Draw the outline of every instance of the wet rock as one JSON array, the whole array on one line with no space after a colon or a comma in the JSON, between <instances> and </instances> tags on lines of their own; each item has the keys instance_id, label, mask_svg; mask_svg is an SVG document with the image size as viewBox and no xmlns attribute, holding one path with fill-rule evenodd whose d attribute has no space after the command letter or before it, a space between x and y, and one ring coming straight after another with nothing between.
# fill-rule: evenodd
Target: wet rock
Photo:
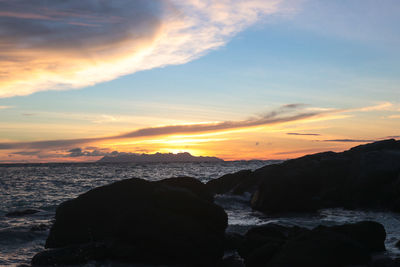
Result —
<instances>
[{"instance_id":1,"label":"wet rock","mask_svg":"<svg viewBox=\"0 0 400 267\"><path fill-rule=\"evenodd\" d=\"M40 212L40 210L32 209L27 209L23 210L19 210L10 212L5 215L7 217L20 217L35 214Z\"/></svg>"},{"instance_id":2,"label":"wet rock","mask_svg":"<svg viewBox=\"0 0 400 267\"><path fill-rule=\"evenodd\" d=\"M347 224L338 226L326 227L329 231L333 231L344 235L358 242L364 246L370 253L374 252L378 252L385 251L385 244L384 244L386 237L386 232L383 226L379 223L371 221L363 221L357 223L351 224Z\"/></svg>"},{"instance_id":3,"label":"wet rock","mask_svg":"<svg viewBox=\"0 0 400 267\"><path fill-rule=\"evenodd\" d=\"M373 258L372 260L368 267L400 267L400 260L399 258L393 259L387 256L379 256L381 257Z\"/></svg>"},{"instance_id":4,"label":"wet rock","mask_svg":"<svg viewBox=\"0 0 400 267\"><path fill-rule=\"evenodd\" d=\"M383 226L375 222L360 222L360 223L329 227L320 226L311 230L298 227L285 227L272 224L253 228L246 233L242 249L238 251L245 260L246 266L331 266L366 265L371 263L371 254L384 250L384 242L386 235Z\"/></svg>"},{"instance_id":5,"label":"wet rock","mask_svg":"<svg viewBox=\"0 0 400 267\"><path fill-rule=\"evenodd\" d=\"M34 256L31 262L33 266L45 266L68 265L72 265L83 264L89 261L98 261L105 260L109 256L110 252L109 248L104 244L98 243L87 243L89 244L78 245L46 250L39 253Z\"/></svg>"},{"instance_id":6,"label":"wet rock","mask_svg":"<svg viewBox=\"0 0 400 267\"><path fill-rule=\"evenodd\" d=\"M225 250L237 250L241 248L243 244L244 238L241 234L237 233L229 232L225 234L225 240L224 244Z\"/></svg>"},{"instance_id":7,"label":"wet rock","mask_svg":"<svg viewBox=\"0 0 400 267\"><path fill-rule=\"evenodd\" d=\"M248 187L253 187L256 182L252 179L250 177L252 173L250 170L243 170L232 174L228 174L216 179L208 181L206 185L210 193L214 195L217 194L225 194L229 193L236 194L243 194L252 190Z\"/></svg>"},{"instance_id":8,"label":"wet rock","mask_svg":"<svg viewBox=\"0 0 400 267\"><path fill-rule=\"evenodd\" d=\"M367 264L370 260L370 255L361 244L349 238L344 235L322 229L317 229L299 236L289 241L274 255L270 261L271 266L336 266L356 265Z\"/></svg>"},{"instance_id":9,"label":"wet rock","mask_svg":"<svg viewBox=\"0 0 400 267\"><path fill-rule=\"evenodd\" d=\"M57 208L55 222L52 227L46 242L46 248L72 248L74 253L77 246L94 243L106 243L106 252L102 251L100 255L106 255L112 260L134 263L165 264L185 264L212 265L222 258L224 250L224 235L227 224L227 215L223 209L196 193L183 186L171 186L178 180L170 180L166 182L150 182L135 178L117 182L109 185L96 188L72 200L64 202ZM87 259L86 254L79 254L72 260ZM45 258L50 254L42 253L41 258ZM97 255L97 247L94 254Z\"/></svg>"},{"instance_id":10,"label":"wet rock","mask_svg":"<svg viewBox=\"0 0 400 267\"><path fill-rule=\"evenodd\" d=\"M207 186L203 183L201 182L197 179L189 177L173 177L175 178L170 178L158 181L158 183L159 183L170 186L175 187L183 188L189 190L195 194L199 197L207 201L213 202L214 200L214 196L208 190Z\"/></svg>"},{"instance_id":11,"label":"wet rock","mask_svg":"<svg viewBox=\"0 0 400 267\"><path fill-rule=\"evenodd\" d=\"M266 264L281 248L285 244L289 238L298 234L301 232L308 231L307 229L298 227L286 227L272 223L252 228L245 234L244 239L241 246L238 251L241 256L246 259L246 264L250 266L256 266L262 264Z\"/></svg>"},{"instance_id":12,"label":"wet rock","mask_svg":"<svg viewBox=\"0 0 400 267\"><path fill-rule=\"evenodd\" d=\"M252 175L258 177L256 184L257 188L252 197L251 204L254 209L270 214L286 212L311 212L323 208L341 207L348 208L371 208L400 210L400 141L392 140L385 140L378 142L356 147L342 153L326 152L306 156L279 164L267 166L255 171Z\"/></svg>"},{"instance_id":13,"label":"wet rock","mask_svg":"<svg viewBox=\"0 0 400 267\"><path fill-rule=\"evenodd\" d=\"M236 253L233 254L225 257L217 264L217 267L245 267L245 264L243 258L242 258Z\"/></svg>"}]
</instances>

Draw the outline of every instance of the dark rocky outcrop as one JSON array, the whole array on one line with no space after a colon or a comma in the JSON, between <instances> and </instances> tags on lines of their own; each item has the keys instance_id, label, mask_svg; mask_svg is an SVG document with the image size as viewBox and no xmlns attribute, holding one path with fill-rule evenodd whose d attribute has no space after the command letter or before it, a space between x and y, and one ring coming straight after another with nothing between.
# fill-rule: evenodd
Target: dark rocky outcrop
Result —
<instances>
[{"instance_id":1,"label":"dark rocky outcrop","mask_svg":"<svg viewBox=\"0 0 400 267\"><path fill-rule=\"evenodd\" d=\"M234 251L240 249L242 245L244 238L244 236L238 233L234 232L227 232L225 235L225 240L224 247L226 251Z\"/></svg>"},{"instance_id":2,"label":"dark rocky outcrop","mask_svg":"<svg viewBox=\"0 0 400 267\"><path fill-rule=\"evenodd\" d=\"M342 153L328 152L320 153L286 161L279 164L268 165L252 172L244 171L226 175L207 183L208 190L214 194L223 194L227 193L240 194L247 192L252 194L251 204L254 209L270 214L286 212L311 212L323 208L341 207L353 209L358 208L386 209L400 212L400 141L390 139L369 144L358 146Z\"/></svg>"},{"instance_id":3,"label":"dark rocky outcrop","mask_svg":"<svg viewBox=\"0 0 400 267\"><path fill-rule=\"evenodd\" d=\"M4 215L7 217L18 217L30 215L35 214L40 212L40 210L32 209L27 209L23 210L18 210L10 212Z\"/></svg>"},{"instance_id":4,"label":"dark rocky outcrop","mask_svg":"<svg viewBox=\"0 0 400 267\"><path fill-rule=\"evenodd\" d=\"M208 197L203 196L201 188L193 178L184 178L170 179L166 181L152 182L134 178L117 182L109 185L96 188L74 199L64 202L57 208L55 222L51 229L46 242L46 248L56 249L45 251L34 258L33 263L38 264L49 262L53 264L79 263L90 260L95 260L99 257L131 263L171 264L210 266L222 258L224 247L224 235L227 224L227 216L223 209L211 202ZM56 256L63 253L63 257Z\"/></svg>"},{"instance_id":5,"label":"dark rocky outcrop","mask_svg":"<svg viewBox=\"0 0 400 267\"><path fill-rule=\"evenodd\" d=\"M333 266L337 267L351 265L365 265L371 263L371 254L385 250L384 242L386 235L384 228L379 223L366 221L353 224L329 227L320 226L314 229L310 230L298 227L286 227L274 224L270 224L263 226L252 228L245 234L242 246L239 250L240 255L245 259L246 266Z\"/></svg>"},{"instance_id":6,"label":"dark rocky outcrop","mask_svg":"<svg viewBox=\"0 0 400 267\"><path fill-rule=\"evenodd\" d=\"M212 180L208 181L206 185L209 192L213 194L224 194L228 193L237 194L242 194L247 191L250 191L249 187L256 187L256 184L254 180L250 178L252 171L248 170L243 170L236 173L231 174L227 174L217 179Z\"/></svg>"},{"instance_id":7,"label":"dark rocky outcrop","mask_svg":"<svg viewBox=\"0 0 400 267\"><path fill-rule=\"evenodd\" d=\"M206 185L198 180L190 177L174 177L172 178L164 179L156 182L158 183L169 186L174 187L183 188L188 190L195 194L202 199L207 200L205 201L213 202L214 200L214 194L210 193Z\"/></svg>"},{"instance_id":8,"label":"dark rocky outcrop","mask_svg":"<svg viewBox=\"0 0 400 267\"><path fill-rule=\"evenodd\" d=\"M37 266L56 266L84 264L90 261L99 261L106 260L110 253L111 249L104 244L100 243L93 243L95 242L81 245L76 245L53 249L51 250L46 250L35 255L32 260L32 265Z\"/></svg>"},{"instance_id":9,"label":"dark rocky outcrop","mask_svg":"<svg viewBox=\"0 0 400 267\"><path fill-rule=\"evenodd\" d=\"M387 256L382 256L372 260L372 262L367 266L370 267L400 267L400 258L391 258Z\"/></svg>"},{"instance_id":10,"label":"dark rocky outcrop","mask_svg":"<svg viewBox=\"0 0 400 267\"><path fill-rule=\"evenodd\" d=\"M93 189L75 199L64 202L58 207L54 224L51 228L46 244L49 249L38 254L32 260L33 265L63 265L84 263L91 260L124 262L139 264L197 266L293 266L345 266L352 265L375 266L397 266L399 261L382 258L374 261L370 254L384 250L385 230L379 223L367 222L328 227L320 226L311 230L300 227L288 227L272 224L252 228L244 235L224 232L227 226L227 216L223 209L213 203L213 195L218 194L235 194L252 193L252 207L269 214L284 212L305 212L334 207L357 208L380 208L400 211L400 141L386 140L353 148L342 153L326 152L307 156L277 164L266 166L255 171L248 170L230 174L204 184L192 178L180 177L154 182L137 179L130 179ZM222 259L224 250L234 253ZM239 253L243 260L235 252Z\"/></svg>"},{"instance_id":11,"label":"dark rocky outcrop","mask_svg":"<svg viewBox=\"0 0 400 267\"><path fill-rule=\"evenodd\" d=\"M236 253L233 254L225 257L217 264L217 267L245 267L245 264L243 259Z\"/></svg>"},{"instance_id":12,"label":"dark rocky outcrop","mask_svg":"<svg viewBox=\"0 0 400 267\"><path fill-rule=\"evenodd\" d=\"M396 248L400 249L400 240L396 242L395 245Z\"/></svg>"},{"instance_id":13,"label":"dark rocky outcrop","mask_svg":"<svg viewBox=\"0 0 400 267\"><path fill-rule=\"evenodd\" d=\"M322 208L336 207L355 208L382 208L400 211L400 141L386 140L356 147L342 153L326 152L287 161L281 164L267 166L256 171L254 175L262 177L262 182L252 197L252 208L268 213L313 211Z\"/></svg>"}]
</instances>

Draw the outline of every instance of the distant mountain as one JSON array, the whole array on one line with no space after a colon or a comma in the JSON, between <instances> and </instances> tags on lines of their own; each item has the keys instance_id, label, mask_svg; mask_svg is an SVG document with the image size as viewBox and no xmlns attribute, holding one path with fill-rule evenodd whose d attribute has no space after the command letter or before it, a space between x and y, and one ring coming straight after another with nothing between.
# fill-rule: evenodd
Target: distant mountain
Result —
<instances>
[{"instance_id":1,"label":"distant mountain","mask_svg":"<svg viewBox=\"0 0 400 267\"><path fill-rule=\"evenodd\" d=\"M199 157L193 156L187 152L175 154L169 153L144 154L124 153L120 153L116 155L111 155L105 156L97 162L104 163L161 163L184 162L223 162L223 160L216 157L205 157L201 156Z\"/></svg>"}]
</instances>

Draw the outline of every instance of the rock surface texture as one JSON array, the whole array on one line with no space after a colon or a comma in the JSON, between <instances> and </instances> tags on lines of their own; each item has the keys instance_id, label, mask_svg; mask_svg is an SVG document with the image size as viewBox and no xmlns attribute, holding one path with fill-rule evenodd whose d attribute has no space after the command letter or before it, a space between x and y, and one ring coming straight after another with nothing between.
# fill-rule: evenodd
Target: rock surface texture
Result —
<instances>
[{"instance_id":1,"label":"rock surface texture","mask_svg":"<svg viewBox=\"0 0 400 267\"><path fill-rule=\"evenodd\" d=\"M297 226L289 227L273 224L251 228L244 236L237 233L225 233L227 226L227 213L213 202L214 194L241 194L248 192L252 194L251 204L254 209L270 214L289 212L310 212L323 208L375 208L400 212L400 141L390 139L356 147L341 153L327 152L310 155L261 168L254 171L247 170L223 176L204 184L191 177L180 177L151 182L140 179L128 179L94 189L62 204L57 208L55 220L46 242L46 250L36 255L32 260L32 265L71 265L85 263L92 260L168 266L290 266L398 266L399 261L388 258L373 261L371 254L385 250L386 231L381 224L369 221L330 227L319 226L311 230ZM235 253L223 259L224 250Z\"/></svg>"},{"instance_id":2,"label":"rock surface texture","mask_svg":"<svg viewBox=\"0 0 400 267\"><path fill-rule=\"evenodd\" d=\"M386 237L385 231L382 225L375 222L365 221L359 223L328 227L320 226L310 230L305 228L295 227L286 227L274 224L270 224L250 229L245 235L239 250L240 255L245 259L246 266L336 266L334 267L359 265L365 266L371 263L371 255L376 252L380 252L385 250L384 242Z\"/></svg>"},{"instance_id":3,"label":"rock surface texture","mask_svg":"<svg viewBox=\"0 0 400 267\"><path fill-rule=\"evenodd\" d=\"M53 248L36 255L31 262L35 265L74 264L86 262L90 260L112 260L133 263L162 264L195 264L201 266L211 266L223 256L224 248L224 235L227 224L227 216L224 210L213 203L207 194L203 194L202 185L196 180L192 178L176 178L166 180L162 182L150 182L139 179L128 179L94 189L74 199L64 202L58 207L54 224L51 229L46 242L46 248Z\"/></svg>"},{"instance_id":4,"label":"rock surface texture","mask_svg":"<svg viewBox=\"0 0 400 267\"><path fill-rule=\"evenodd\" d=\"M324 208L342 207L347 208L362 208L384 209L400 212L400 141L390 139L369 144L358 146L342 153L327 152L310 155L276 164L266 166L254 171L244 171L227 175L207 183L210 192L218 194L230 193L237 194L248 192L252 194L251 204L254 209L270 214L286 212L309 212Z\"/></svg>"}]
</instances>

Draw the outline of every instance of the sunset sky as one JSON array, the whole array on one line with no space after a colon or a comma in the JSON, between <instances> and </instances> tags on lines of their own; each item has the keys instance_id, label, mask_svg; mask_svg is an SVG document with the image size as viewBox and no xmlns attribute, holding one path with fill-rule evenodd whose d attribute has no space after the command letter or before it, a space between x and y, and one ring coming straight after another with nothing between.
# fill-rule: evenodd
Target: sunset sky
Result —
<instances>
[{"instance_id":1,"label":"sunset sky","mask_svg":"<svg viewBox=\"0 0 400 267\"><path fill-rule=\"evenodd\" d=\"M197 156L216 156L226 160L247 159L285 159L328 150L341 151L366 142L400 137L400 0L107 0L0 0L0 163L38 162L94 161L114 151L131 153L188 152Z\"/></svg>"}]
</instances>

